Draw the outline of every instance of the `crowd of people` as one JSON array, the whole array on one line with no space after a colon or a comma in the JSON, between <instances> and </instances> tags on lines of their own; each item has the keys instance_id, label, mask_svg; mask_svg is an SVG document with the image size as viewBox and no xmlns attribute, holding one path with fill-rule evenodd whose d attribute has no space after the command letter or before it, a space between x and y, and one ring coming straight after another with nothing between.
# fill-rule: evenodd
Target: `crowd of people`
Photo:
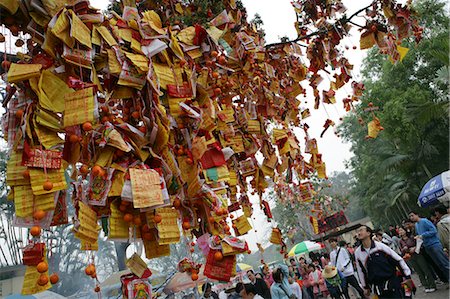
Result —
<instances>
[{"instance_id":1,"label":"crowd of people","mask_svg":"<svg viewBox=\"0 0 450 299\"><path fill-rule=\"evenodd\" d=\"M204 293L203 298L249 298L294 299L340 298L350 299L350 289L357 298L370 298L375 294L379 299L388 298L412 298L418 288L411 278L412 271L417 273L421 285L426 293L435 292L439 283L448 289L449 277L449 258L448 254L450 225L449 209L442 207L436 207L434 211L433 219L421 218L417 212L411 211L408 218L403 221L402 225L395 226L391 225L386 231L380 230L375 231L371 228L365 225L358 228L354 246L336 238L332 238L328 240L331 249L329 253L322 252L318 253L312 252L305 256L298 259L292 258L270 270L265 264L257 274L252 269L246 273L250 283L238 283L231 291L223 292L218 295L210 291Z\"/></svg>"}]
</instances>

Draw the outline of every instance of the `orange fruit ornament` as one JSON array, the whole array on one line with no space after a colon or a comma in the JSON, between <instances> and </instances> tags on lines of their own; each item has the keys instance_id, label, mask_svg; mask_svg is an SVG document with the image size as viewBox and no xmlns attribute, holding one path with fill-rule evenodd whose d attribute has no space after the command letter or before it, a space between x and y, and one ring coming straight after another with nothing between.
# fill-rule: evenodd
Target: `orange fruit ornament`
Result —
<instances>
[{"instance_id":1,"label":"orange fruit ornament","mask_svg":"<svg viewBox=\"0 0 450 299\"><path fill-rule=\"evenodd\" d=\"M223 255L222 252L218 251L214 253L214 259L217 261L221 261L223 259Z\"/></svg>"},{"instance_id":2,"label":"orange fruit ornament","mask_svg":"<svg viewBox=\"0 0 450 299\"><path fill-rule=\"evenodd\" d=\"M99 293L100 291L101 290L99 285L97 285L94 290L96 293Z\"/></svg>"},{"instance_id":3,"label":"orange fruit ornament","mask_svg":"<svg viewBox=\"0 0 450 299\"><path fill-rule=\"evenodd\" d=\"M24 171L23 171L22 175L25 179L29 179L30 177L30 173L28 169Z\"/></svg>"},{"instance_id":4,"label":"orange fruit ornament","mask_svg":"<svg viewBox=\"0 0 450 299\"><path fill-rule=\"evenodd\" d=\"M156 214L155 216L154 214L154 222L158 224L159 222L160 224L162 220L162 216L160 214Z\"/></svg>"},{"instance_id":5,"label":"orange fruit ornament","mask_svg":"<svg viewBox=\"0 0 450 299\"><path fill-rule=\"evenodd\" d=\"M92 172L94 176L100 176L103 172L103 170L101 166L97 165L96 165L92 168Z\"/></svg>"},{"instance_id":6,"label":"orange fruit ornament","mask_svg":"<svg viewBox=\"0 0 450 299\"><path fill-rule=\"evenodd\" d=\"M143 223L142 222L140 216L141 215L138 215L134 217L133 220L134 225L139 226Z\"/></svg>"},{"instance_id":7,"label":"orange fruit ornament","mask_svg":"<svg viewBox=\"0 0 450 299\"><path fill-rule=\"evenodd\" d=\"M85 274L89 276L93 275L95 272L95 266L93 264L89 264L85 269Z\"/></svg>"},{"instance_id":8,"label":"orange fruit ornament","mask_svg":"<svg viewBox=\"0 0 450 299\"><path fill-rule=\"evenodd\" d=\"M30 229L30 233L33 237L37 237L40 236L41 232L41 230L40 226L36 225L34 226Z\"/></svg>"},{"instance_id":9,"label":"orange fruit ornament","mask_svg":"<svg viewBox=\"0 0 450 299\"><path fill-rule=\"evenodd\" d=\"M15 114L16 118L22 119L21 118L23 117L24 111L25 110L19 109L18 109Z\"/></svg>"},{"instance_id":10,"label":"orange fruit ornament","mask_svg":"<svg viewBox=\"0 0 450 299\"><path fill-rule=\"evenodd\" d=\"M46 181L45 183L44 181L43 188L45 191L49 191L53 189L53 183L50 181Z\"/></svg>"},{"instance_id":11,"label":"orange fruit ornament","mask_svg":"<svg viewBox=\"0 0 450 299\"><path fill-rule=\"evenodd\" d=\"M47 271L48 271L48 264L45 262L40 262L37 266L37 270L39 273L43 273Z\"/></svg>"},{"instance_id":12,"label":"orange fruit ornament","mask_svg":"<svg viewBox=\"0 0 450 299\"><path fill-rule=\"evenodd\" d=\"M89 169L87 165L82 165L80 168L80 173L84 175L88 173L89 171Z\"/></svg>"},{"instance_id":13,"label":"orange fruit ornament","mask_svg":"<svg viewBox=\"0 0 450 299\"><path fill-rule=\"evenodd\" d=\"M177 199L174 200L173 205L176 209L180 208L181 206L181 200L177 198Z\"/></svg>"},{"instance_id":14,"label":"orange fruit ornament","mask_svg":"<svg viewBox=\"0 0 450 299\"><path fill-rule=\"evenodd\" d=\"M45 286L49 281L49 279L47 275L45 274L41 274L38 280L38 285L41 286Z\"/></svg>"},{"instance_id":15,"label":"orange fruit ornament","mask_svg":"<svg viewBox=\"0 0 450 299\"><path fill-rule=\"evenodd\" d=\"M59 281L59 277L57 273L53 273L50 277L50 280L51 284L55 284Z\"/></svg>"},{"instance_id":16,"label":"orange fruit ornament","mask_svg":"<svg viewBox=\"0 0 450 299\"><path fill-rule=\"evenodd\" d=\"M33 218L38 221L43 219L44 218L46 213L45 212L45 211L38 209L40 210L36 210L33 214Z\"/></svg>"},{"instance_id":17,"label":"orange fruit ornament","mask_svg":"<svg viewBox=\"0 0 450 299\"><path fill-rule=\"evenodd\" d=\"M131 223L133 220L133 215L129 213L128 213L124 215L123 220L126 222Z\"/></svg>"},{"instance_id":18,"label":"orange fruit ornament","mask_svg":"<svg viewBox=\"0 0 450 299\"><path fill-rule=\"evenodd\" d=\"M188 221L184 221L182 225L183 229L185 230L189 230L191 226L189 222Z\"/></svg>"},{"instance_id":19,"label":"orange fruit ornament","mask_svg":"<svg viewBox=\"0 0 450 299\"><path fill-rule=\"evenodd\" d=\"M191 279L194 281L198 280L199 277L197 273L192 273L191 275Z\"/></svg>"},{"instance_id":20,"label":"orange fruit ornament","mask_svg":"<svg viewBox=\"0 0 450 299\"><path fill-rule=\"evenodd\" d=\"M89 122L85 122L84 124L83 122L82 128L83 130L87 132L87 131L91 131L93 128L92 124Z\"/></svg>"},{"instance_id":21,"label":"orange fruit ornament","mask_svg":"<svg viewBox=\"0 0 450 299\"><path fill-rule=\"evenodd\" d=\"M78 135L74 134L73 134L69 136L69 139L70 143L76 143L80 140Z\"/></svg>"}]
</instances>

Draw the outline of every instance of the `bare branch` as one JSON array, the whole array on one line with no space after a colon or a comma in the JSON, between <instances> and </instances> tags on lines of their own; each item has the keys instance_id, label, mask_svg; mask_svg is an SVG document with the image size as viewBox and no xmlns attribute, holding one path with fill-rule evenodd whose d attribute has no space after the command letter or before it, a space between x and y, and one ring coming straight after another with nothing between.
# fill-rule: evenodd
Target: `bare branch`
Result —
<instances>
[{"instance_id":1,"label":"bare branch","mask_svg":"<svg viewBox=\"0 0 450 299\"><path fill-rule=\"evenodd\" d=\"M319 35L325 34L329 31L325 29L320 29L316 31L306 35L297 37L296 39L284 42L272 43L265 46L267 48L274 47L287 44L296 43L299 41L307 39L314 36ZM341 24L342 26L348 23L350 23L356 26L363 28L363 26L357 24L351 21L351 19L357 16L358 14L367 9L373 5L373 3L371 3L371 4L358 10L349 17L348 18L345 16L338 20L337 20L335 24Z\"/></svg>"}]
</instances>

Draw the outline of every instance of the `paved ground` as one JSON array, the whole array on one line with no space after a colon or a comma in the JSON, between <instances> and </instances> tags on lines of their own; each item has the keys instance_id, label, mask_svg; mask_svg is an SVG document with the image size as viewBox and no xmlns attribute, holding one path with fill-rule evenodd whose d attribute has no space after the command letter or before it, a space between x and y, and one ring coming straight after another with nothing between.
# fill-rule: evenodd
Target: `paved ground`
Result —
<instances>
[{"instance_id":1,"label":"paved ground","mask_svg":"<svg viewBox=\"0 0 450 299\"><path fill-rule=\"evenodd\" d=\"M441 285L437 286L437 291L436 291L432 293L425 293L423 287L419 287L420 283L420 281L417 275L413 275L412 277L417 287L417 291L413 299L448 299L450 298L449 289L446 289L446 285ZM358 298L350 291L351 298L353 299Z\"/></svg>"}]
</instances>

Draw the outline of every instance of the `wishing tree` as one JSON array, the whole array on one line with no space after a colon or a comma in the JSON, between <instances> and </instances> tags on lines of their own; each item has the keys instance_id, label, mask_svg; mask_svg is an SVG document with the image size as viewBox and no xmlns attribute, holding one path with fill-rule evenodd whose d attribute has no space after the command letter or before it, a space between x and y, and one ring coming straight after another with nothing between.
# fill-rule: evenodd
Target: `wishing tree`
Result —
<instances>
[{"instance_id":1,"label":"wishing tree","mask_svg":"<svg viewBox=\"0 0 450 299\"><path fill-rule=\"evenodd\" d=\"M15 225L29 228L30 238L22 259L27 268L23 293L30 294L45 290L58 281L57 273L49 276L47 257L50 250L42 241L42 230L73 221L75 235L92 261L86 268L86 274L96 279L94 254L100 229L111 240L119 242L143 242L146 257L150 259L170 254L169 244L179 242L181 233L189 238L188 246L199 246L206 258L204 276L227 282L235 273L236 255L248 252L248 245L242 237L252 229L249 219L253 212L248 193L260 196L260 204L268 218L272 218L269 205L261 197L271 180L277 183L275 188L291 183L294 176L302 180L296 184L300 200L307 200L312 194L307 181L310 176L326 177L325 165L314 138L309 138L306 120L311 111L299 109L303 97L313 97L315 108L336 103L335 91L349 84L354 93L341 101L349 112L365 90L363 84L352 80L352 66L345 57L347 48L340 43L356 25L361 32L360 49L376 46L395 63L403 58L408 49L401 47L402 40L413 36L420 41L421 32L409 3L401 5L389 0L376 0L349 16L341 1L293 0L298 36L295 40L265 45L262 33L256 25L247 22L245 9L239 1L183 0L125 1L113 3L105 14L89 6L87 1L44 0L35 2L10 0L2 2L0 21L16 39L15 45L25 50L17 54L19 62L2 61L3 79L8 82L2 128L10 150L6 181L11 189L8 197L15 202ZM126 262L132 273L122 279L126 296L152 292L146 278L152 274L137 254ZM179 270L190 274L193 280L198 279L199 264L189 256L179 262ZM306 147L303 153L293 130L296 126L302 128L306 135ZM284 245L280 231L274 226L270 242ZM325 74L331 78L329 88L318 90ZM75 215L67 215L67 204L75 206ZM322 134L335 123L327 118ZM363 16L366 24L356 24L355 16ZM254 156L260 152L265 159L258 161Z\"/></svg>"}]
</instances>

